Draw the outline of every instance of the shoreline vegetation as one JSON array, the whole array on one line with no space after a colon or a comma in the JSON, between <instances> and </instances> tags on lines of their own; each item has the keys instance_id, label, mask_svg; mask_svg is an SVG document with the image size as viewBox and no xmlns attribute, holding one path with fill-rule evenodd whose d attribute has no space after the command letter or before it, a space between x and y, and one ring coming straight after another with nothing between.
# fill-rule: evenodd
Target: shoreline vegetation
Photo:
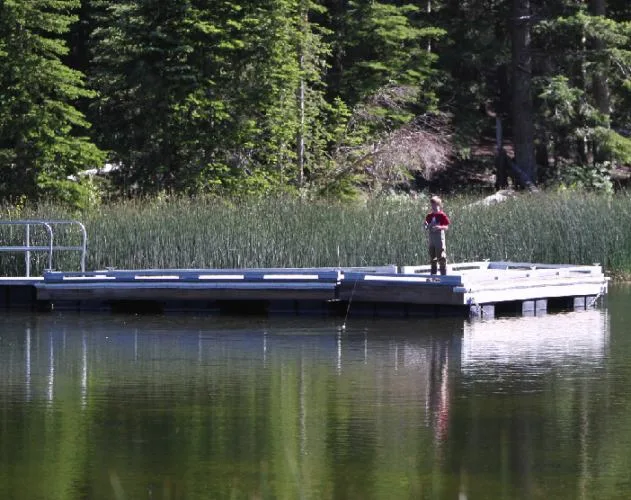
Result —
<instances>
[{"instance_id":1,"label":"shoreline vegetation","mask_svg":"<svg viewBox=\"0 0 631 500\"><path fill-rule=\"evenodd\" d=\"M420 224L428 208L428 195L382 197L351 203L306 201L295 198L278 198L235 200L206 197L193 198L161 196L150 199L109 203L82 213L70 212L60 206L17 207L8 205L0 209L0 219L75 219L84 223L88 233L87 270L110 268L127 269L361 266L393 264L418 265L427 263L425 236ZM445 198L445 209L452 221L447 241L449 261L506 260L524 262L586 264L601 263L608 275L617 280L631 278L631 195L623 191L614 195L574 191L520 194L503 202L487 206L470 196ZM24 274L24 255L2 253L0 257L0 275L13 276ZM66 252L55 254L54 269L78 270L79 256ZM16 244L23 235L23 229L14 227L0 235L5 244ZM56 236L56 244L77 244L78 235L69 231ZM46 265L44 254L33 255L32 274L41 273ZM33 228L31 244L45 243L46 235Z\"/></svg>"},{"instance_id":2,"label":"shoreline vegetation","mask_svg":"<svg viewBox=\"0 0 631 500\"><path fill-rule=\"evenodd\" d=\"M613 192L620 173L628 177L631 155L631 2L621 0L580 2L570 0L494 2L404 2L397 0L274 0L236 0L224 2L168 0L17 0L0 2L0 201L61 202L82 210L111 197L153 197L165 192L188 196L265 196L281 192L347 200L370 192L397 190L460 192L489 184L498 189L563 186Z\"/></svg>"}]
</instances>

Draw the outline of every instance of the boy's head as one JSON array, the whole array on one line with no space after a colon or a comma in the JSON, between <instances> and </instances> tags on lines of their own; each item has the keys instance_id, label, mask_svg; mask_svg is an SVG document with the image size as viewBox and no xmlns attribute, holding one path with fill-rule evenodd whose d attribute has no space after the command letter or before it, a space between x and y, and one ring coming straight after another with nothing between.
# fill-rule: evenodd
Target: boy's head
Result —
<instances>
[{"instance_id":1,"label":"boy's head","mask_svg":"<svg viewBox=\"0 0 631 500\"><path fill-rule=\"evenodd\" d=\"M432 208L432 210L437 211L441 210L442 206L442 201L440 197L436 196L432 196L430 199L430 203Z\"/></svg>"}]
</instances>

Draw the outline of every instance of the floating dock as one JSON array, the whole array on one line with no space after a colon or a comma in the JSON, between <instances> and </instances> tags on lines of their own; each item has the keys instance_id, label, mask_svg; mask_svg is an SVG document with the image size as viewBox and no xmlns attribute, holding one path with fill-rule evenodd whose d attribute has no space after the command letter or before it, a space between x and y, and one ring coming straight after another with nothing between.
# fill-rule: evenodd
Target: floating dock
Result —
<instances>
[{"instance_id":1,"label":"floating dock","mask_svg":"<svg viewBox=\"0 0 631 500\"><path fill-rule=\"evenodd\" d=\"M447 276L430 275L428 266L331 267L327 268L112 270L81 272L48 271L42 277L24 278L0 278L0 307L45 310L87 310L161 313L170 312L225 313L350 315L395 317L418 316L470 316L488 318L506 314L539 315L556 310L575 310L593 307L607 291L607 280L600 265L579 266L485 261L449 265Z\"/></svg>"}]
</instances>

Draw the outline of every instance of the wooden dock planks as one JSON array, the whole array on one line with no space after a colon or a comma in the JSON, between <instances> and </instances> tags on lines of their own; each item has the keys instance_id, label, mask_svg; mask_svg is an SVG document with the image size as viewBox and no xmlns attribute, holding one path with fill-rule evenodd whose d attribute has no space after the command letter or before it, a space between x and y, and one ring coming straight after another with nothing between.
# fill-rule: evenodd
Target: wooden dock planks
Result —
<instances>
[{"instance_id":1,"label":"wooden dock planks","mask_svg":"<svg viewBox=\"0 0 631 500\"><path fill-rule=\"evenodd\" d=\"M189 270L109 271L89 273L64 273L54 272L45 274L43 283L38 286L38 299L52 301L60 300L157 300L161 301L174 300L316 300L327 301L336 299L337 288L342 271L326 269L278 269L226 270L212 269L210 270Z\"/></svg>"},{"instance_id":2,"label":"wooden dock planks","mask_svg":"<svg viewBox=\"0 0 631 500\"><path fill-rule=\"evenodd\" d=\"M83 273L48 272L44 276L44 280L36 284L40 300L264 300L297 300L346 301L381 303L456 305L481 304L552 297L599 295L606 287L606 280L599 266L575 266L514 263L484 263L453 264L450 275L444 276L428 275L423 268L403 268L401 273L392 266L365 268L247 269L157 270L112 270Z\"/></svg>"},{"instance_id":3,"label":"wooden dock planks","mask_svg":"<svg viewBox=\"0 0 631 500\"><path fill-rule=\"evenodd\" d=\"M173 304L176 309L191 308L195 304L202 308L214 308L219 304L234 303L229 309L239 310L239 303L267 302L266 310L286 309L293 311L304 310L299 304L322 304L322 310L332 310L331 304L352 304L356 310L399 310L447 311L460 310L471 314L492 315L495 310L520 311L524 314L546 313L550 303L577 308L593 305L593 299L607 292L607 280L600 265L584 266L499 262L473 262L450 264L447 276L429 275L427 266L387 266L332 268L198 269L103 270L88 272L46 272L42 278L25 281L0 279L0 288L4 287L5 304L11 303L10 296L20 287L30 287L37 302L49 304L53 307L71 304L79 310L86 304L107 308L108 304L133 303Z\"/></svg>"}]
</instances>

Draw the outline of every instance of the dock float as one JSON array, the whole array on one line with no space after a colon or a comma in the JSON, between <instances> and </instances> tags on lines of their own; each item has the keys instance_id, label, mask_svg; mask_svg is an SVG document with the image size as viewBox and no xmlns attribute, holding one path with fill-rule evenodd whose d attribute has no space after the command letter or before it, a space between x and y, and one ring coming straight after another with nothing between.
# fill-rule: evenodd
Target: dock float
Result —
<instances>
[{"instance_id":1,"label":"dock float","mask_svg":"<svg viewBox=\"0 0 631 500\"><path fill-rule=\"evenodd\" d=\"M436 316L469 316L487 318L508 314L539 315L556 310L577 310L593 307L607 291L607 280L600 265L562 265L483 261L448 265L448 275L430 275L428 266L394 266L309 268L103 270L84 272L47 271L40 278L18 279L0 278L0 307L9 308L23 307L41 310L85 310L163 313L168 312L287 314L356 315L379 317Z\"/></svg>"}]
</instances>

